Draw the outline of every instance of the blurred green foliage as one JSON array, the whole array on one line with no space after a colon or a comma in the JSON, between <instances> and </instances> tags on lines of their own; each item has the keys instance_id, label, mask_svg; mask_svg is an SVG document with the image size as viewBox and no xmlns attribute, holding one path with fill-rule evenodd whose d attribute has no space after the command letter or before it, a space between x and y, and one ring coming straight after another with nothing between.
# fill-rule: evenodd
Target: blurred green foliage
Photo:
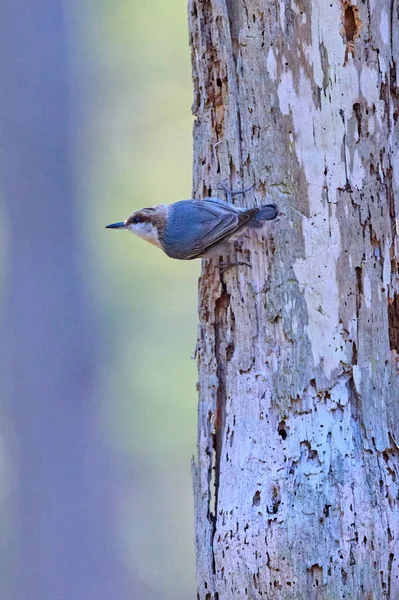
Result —
<instances>
[{"instance_id":1,"label":"blurred green foliage","mask_svg":"<svg viewBox=\"0 0 399 600\"><path fill-rule=\"evenodd\" d=\"M101 387L104 404L104 425L110 432L111 440L122 461L132 466L131 487L121 501L119 520L121 549L134 577L139 579L161 599L186 599L195 597L193 535L193 503L189 463L196 444L196 363L190 359L196 343L197 280L200 262L180 262L169 259L159 250L125 232L105 230L105 224L124 219L136 209L161 203L168 203L191 196L192 142L192 90L186 0L124 2L92 2L85 14L89 25L83 27L86 51L94 68L97 91L92 103L88 136L82 141L89 171L81 185L86 196L84 209L89 247L88 275L104 324L102 339L106 347Z\"/></svg>"}]
</instances>

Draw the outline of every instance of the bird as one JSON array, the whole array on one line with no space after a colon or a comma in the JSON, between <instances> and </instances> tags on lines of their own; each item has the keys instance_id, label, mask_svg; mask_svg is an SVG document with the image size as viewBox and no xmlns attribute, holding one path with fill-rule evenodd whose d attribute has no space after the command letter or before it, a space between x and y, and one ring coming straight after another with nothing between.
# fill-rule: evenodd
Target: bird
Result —
<instances>
[{"instance_id":1,"label":"bird","mask_svg":"<svg viewBox=\"0 0 399 600\"><path fill-rule=\"evenodd\" d=\"M212 258L226 255L234 242L248 229L261 228L265 221L275 220L279 214L277 205L273 203L250 209L233 206L231 200L234 195L245 193L254 186L246 190L232 191L223 185L218 187L227 193L228 203L216 197L208 197L201 200L190 199L178 201L169 205L163 204L135 211L124 221L113 223L105 227L109 229L128 230L164 251L166 255L172 258L182 260L190 260L198 258Z\"/></svg>"}]
</instances>

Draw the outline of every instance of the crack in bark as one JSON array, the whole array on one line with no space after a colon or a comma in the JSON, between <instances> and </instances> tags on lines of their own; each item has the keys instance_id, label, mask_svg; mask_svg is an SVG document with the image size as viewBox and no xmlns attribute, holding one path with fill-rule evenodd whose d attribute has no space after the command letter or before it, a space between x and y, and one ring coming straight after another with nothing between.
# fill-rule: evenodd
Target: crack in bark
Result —
<instances>
[{"instance_id":1,"label":"crack in bark","mask_svg":"<svg viewBox=\"0 0 399 600\"><path fill-rule=\"evenodd\" d=\"M388 306L388 323L389 337L390 349L394 351L399 354L399 293L394 293L393 297L389 299Z\"/></svg>"},{"instance_id":2,"label":"crack in bark","mask_svg":"<svg viewBox=\"0 0 399 600\"><path fill-rule=\"evenodd\" d=\"M241 118L239 102L239 80L238 63L240 55L239 39L239 34L242 27L242 11L246 4L240 0L225 0L225 7L228 24L228 33L231 43L231 61L234 68L233 72L229 78L228 83L234 99L237 127L237 138L234 140L238 147L239 161L239 168L238 170L240 179L243 180L244 176L243 171L243 155L242 142L243 142ZM232 164L230 161L230 170L232 171Z\"/></svg>"},{"instance_id":3,"label":"crack in bark","mask_svg":"<svg viewBox=\"0 0 399 600\"><path fill-rule=\"evenodd\" d=\"M227 315L230 303L230 297L226 290L225 285L222 285L222 291L220 297L216 300L215 307L215 321L214 325L215 331L215 355L216 359L218 384L216 396L216 405L215 426L214 439L215 461L215 529L216 527L218 500L218 495L220 476L220 471L223 437L225 427L226 407L226 365L229 350L225 340L227 336Z\"/></svg>"}]
</instances>

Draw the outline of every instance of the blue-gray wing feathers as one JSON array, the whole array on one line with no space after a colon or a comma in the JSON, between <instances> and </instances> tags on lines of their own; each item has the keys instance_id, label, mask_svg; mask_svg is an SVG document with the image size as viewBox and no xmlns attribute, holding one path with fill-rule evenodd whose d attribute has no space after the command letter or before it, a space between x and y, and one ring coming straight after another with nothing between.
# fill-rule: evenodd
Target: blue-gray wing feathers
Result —
<instances>
[{"instance_id":1,"label":"blue-gray wing feathers","mask_svg":"<svg viewBox=\"0 0 399 600\"><path fill-rule=\"evenodd\" d=\"M200 256L228 238L250 221L257 213L258 209L241 210L213 198L208 198L200 201L194 200L186 200L175 203L169 207L168 221L164 236L163 248L166 254L176 259L193 259Z\"/></svg>"}]
</instances>

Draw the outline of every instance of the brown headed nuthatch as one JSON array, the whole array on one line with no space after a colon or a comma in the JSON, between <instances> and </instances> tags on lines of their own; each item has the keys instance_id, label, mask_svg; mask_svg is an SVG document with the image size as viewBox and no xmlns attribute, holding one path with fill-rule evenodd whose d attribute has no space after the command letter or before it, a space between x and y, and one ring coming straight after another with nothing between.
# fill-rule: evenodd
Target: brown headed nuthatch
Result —
<instances>
[{"instance_id":1,"label":"brown headed nuthatch","mask_svg":"<svg viewBox=\"0 0 399 600\"><path fill-rule=\"evenodd\" d=\"M125 221L108 225L107 228L129 230L150 243L162 249L168 256L176 259L187 260L199 258L217 257L228 254L229 246L249 228L260 228L266 220L275 220L279 213L276 204L267 204L258 208L245 209L233 206L231 202L231 196L247 192L249 189L232 192L225 187L220 187L227 193L228 204L217 198L206 198L202 200L184 200L168 205L161 205L139 210L130 215Z\"/></svg>"}]
</instances>

